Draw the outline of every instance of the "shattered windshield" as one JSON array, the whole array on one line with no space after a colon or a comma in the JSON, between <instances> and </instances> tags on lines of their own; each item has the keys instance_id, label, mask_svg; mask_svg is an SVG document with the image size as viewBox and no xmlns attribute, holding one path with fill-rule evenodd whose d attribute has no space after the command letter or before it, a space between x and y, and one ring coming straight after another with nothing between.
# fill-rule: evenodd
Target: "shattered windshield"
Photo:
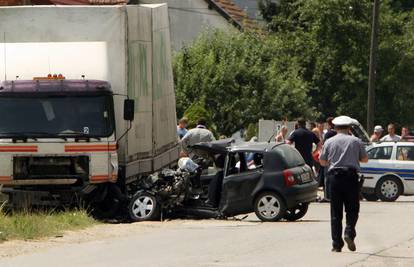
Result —
<instances>
[{"instance_id":1,"label":"shattered windshield","mask_svg":"<svg viewBox=\"0 0 414 267\"><path fill-rule=\"evenodd\" d=\"M111 96L64 96L42 97L0 97L0 112L1 116L0 125L0 136L5 137L29 136L40 137L46 136L50 137L55 136L80 136L103 137L110 136L113 132L114 125L113 112L113 105Z\"/></svg>"}]
</instances>

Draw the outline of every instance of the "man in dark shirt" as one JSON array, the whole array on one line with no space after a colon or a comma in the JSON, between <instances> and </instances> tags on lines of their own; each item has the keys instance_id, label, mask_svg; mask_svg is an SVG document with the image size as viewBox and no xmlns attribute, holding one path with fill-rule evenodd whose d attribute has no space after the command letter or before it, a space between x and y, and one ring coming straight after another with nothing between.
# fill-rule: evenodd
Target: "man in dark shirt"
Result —
<instances>
[{"instance_id":1,"label":"man in dark shirt","mask_svg":"<svg viewBox=\"0 0 414 267\"><path fill-rule=\"evenodd\" d=\"M298 127L288 138L287 143L291 144L294 143L296 148L300 153L304 159L307 165L313 167L313 161L312 152L313 144L319 145L320 141L318 137L312 132L306 128L306 120L301 117L298 121Z\"/></svg>"},{"instance_id":2,"label":"man in dark shirt","mask_svg":"<svg viewBox=\"0 0 414 267\"><path fill-rule=\"evenodd\" d=\"M329 182L326 177L326 171L325 169L322 165L321 167L318 174L319 178L319 185L323 188L324 194L324 198L319 200L321 201L319 202L328 202L330 197L329 194ZM329 139L337 134L337 133L334 128L334 124L332 122L334 118L332 117L328 117L326 121L328 125L328 127L327 131L324 136L323 143L324 143Z\"/></svg>"},{"instance_id":3,"label":"man in dark shirt","mask_svg":"<svg viewBox=\"0 0 414 267\"><path fill-rule=\"evenodd\" d=\"M325 132L324 140L322 141L327 142L325 141L332 137L336 135L338 133L334 130L334 126L332 122L334 118L333 117L329 117L327 120L328 128L326 134Z\"/></svg>"}]
</instances>

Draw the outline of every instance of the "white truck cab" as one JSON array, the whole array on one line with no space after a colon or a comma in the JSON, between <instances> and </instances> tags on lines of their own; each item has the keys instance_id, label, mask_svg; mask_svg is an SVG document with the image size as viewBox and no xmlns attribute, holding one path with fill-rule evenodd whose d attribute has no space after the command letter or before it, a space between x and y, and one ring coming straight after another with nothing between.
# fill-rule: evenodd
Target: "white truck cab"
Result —
<instances>
[{"instance_id":1,"label":"white truck cab","mask_svg":"<svg viewBox=\"0 0 414 267\"><path fill-rule=\"evenodd\" d=\"M22 205L27 202L42 205L69 205L81 197L94 203L103 210L109 211L136 189L136 182L143 176L176 164L179 156L179 149L176 131L176 107L172 69L168 9L166 4L97 6L38 6L0 7L0 32L2 36L0 42L0 107L0 190L9 195L12 205Z\"/></svg>"}]
</instances>

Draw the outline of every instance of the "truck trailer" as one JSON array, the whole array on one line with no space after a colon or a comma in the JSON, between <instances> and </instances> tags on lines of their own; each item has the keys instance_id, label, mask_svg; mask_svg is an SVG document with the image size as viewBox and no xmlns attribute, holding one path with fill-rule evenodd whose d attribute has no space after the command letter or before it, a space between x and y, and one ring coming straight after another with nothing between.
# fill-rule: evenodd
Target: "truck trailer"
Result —
<instances>
[{"instance_id":1,"label":"truck trailer","mask_svg":"<svg viewBox=\"0 0 414 267\"><path fill-rule=\"evenodd\" d=\"M0 182L3 193L9 195L9 203L14 206L41 205L71 205L84 198L103 212L113 212L126 197L140 178L153 172L175 164L179 156L179 148L176 133L176 108L172 74L169 23L167 6L163 4L147 5L99 6L40 6L0 7L0 114Z\"/></svg>"}]
</instances>

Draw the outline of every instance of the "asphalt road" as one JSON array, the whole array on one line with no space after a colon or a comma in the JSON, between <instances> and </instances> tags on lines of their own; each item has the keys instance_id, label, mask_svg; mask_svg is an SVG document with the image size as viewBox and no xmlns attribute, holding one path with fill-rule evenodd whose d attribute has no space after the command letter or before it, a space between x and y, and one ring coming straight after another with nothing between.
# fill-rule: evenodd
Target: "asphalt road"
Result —
<instances>
[{"instance_id":1,"label":"asphalt road","mask_svg":"<svg viewBox=\"0 0 414 267\"><path fill-rule=\"evenodd\" d=\"M296 222L260 223L253 214L243 221L231 220L226 221L210 220L180 220L158 223L138 223L126 225L103 225L99 229L104 232L127 230L113 237L98 238L94 240L65 243L57 243L53 246L41 249L35 249L19 256L0 258L0 266L43 266L71 267L76 266L199 266L345 266L414 266L414 197L404 197L394 203L374 202L362 202L360 218L357 227L357 252L349 252L345 247L342 253L330 253L329 204L312 204L303 220Z\"/></svg>"}]
</instances>

